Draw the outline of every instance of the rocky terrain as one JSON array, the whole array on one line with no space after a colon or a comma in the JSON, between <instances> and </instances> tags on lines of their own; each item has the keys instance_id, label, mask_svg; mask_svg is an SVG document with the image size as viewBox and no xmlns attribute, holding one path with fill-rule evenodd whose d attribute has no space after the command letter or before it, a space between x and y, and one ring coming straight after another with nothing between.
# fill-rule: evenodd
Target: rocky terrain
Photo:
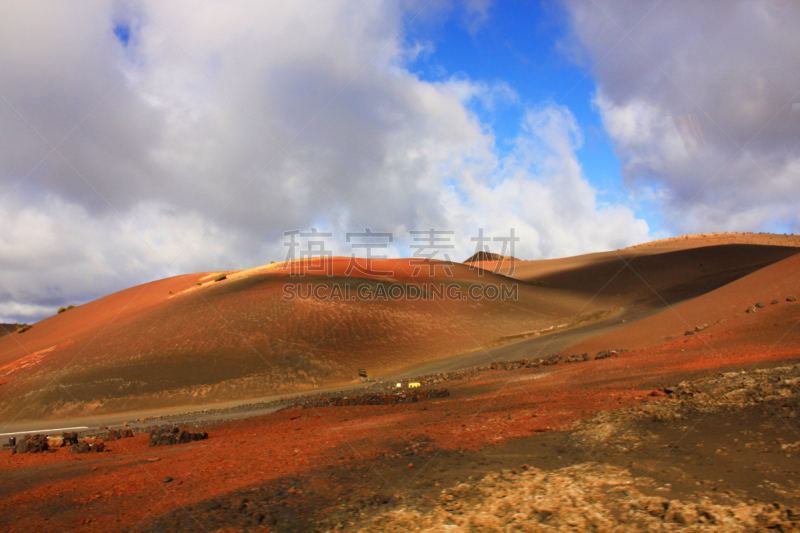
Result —
<instances>
[{"instance_id":1,"label":"rocky terrain","mask_svg":"<svg viewBox=\"0 0 800 533\"><path fill-rule=\"evenodd\" d=\"M440 504L435 510L423 513L404 508L374 517L369 525L357 531L455 531L519 531L542 532L563 530L626 532L649 531L712 531L716 532L753 531L800 531L800 509L771 503L716 503L720 499L713 494L698 495L692 502L645 495L659 487L651 478L634 478L626 469L593 463L584 463L550 472L523 466L519 468L490 474L473 484L464 483L443 492Z\"/></svg>"},{"instance_id":2,"label":"rocky terrain","mask_svg":"<svg viewBox=\"0 0 800 533\"><path fill-rule=\"evenodd\" d=\"M757 501L744 483L720 493L714 481L698 481L695 491L673 494L671 484L663 485L651 477L636 476L628 469L602 462L591 461L553 470L533 468L526 464L496 472L442 490L436 507L422 511L409 504L371 517L357 531L532 531L716 531L800 531L800 469L796 460L783 483L770 482L782 501ZM652 424L684 428L684 436L692 430L684 424L696 425L695 418L713 414L730 419L745 415L744 411L761 408L774 411L779 421L795 421L800 403L800 365L753 371L731 372L653 392L655 400L612 412L603 412L588 420L575 423L571 429L570 446L580 448L590 457L601 447L604 453L626 454L642 447L666 447L662 464L670 450L685 444L679 441L666 443L659 433L648 430ZM766 440L755 424L746 431L750 438L720 443L714 454L729 455L731 447L783 454L788 458L800 452L800 435L794 434L794 439ZM683 476L692 477L692 463L679 466Z\"/></svg>"}]
</instances>

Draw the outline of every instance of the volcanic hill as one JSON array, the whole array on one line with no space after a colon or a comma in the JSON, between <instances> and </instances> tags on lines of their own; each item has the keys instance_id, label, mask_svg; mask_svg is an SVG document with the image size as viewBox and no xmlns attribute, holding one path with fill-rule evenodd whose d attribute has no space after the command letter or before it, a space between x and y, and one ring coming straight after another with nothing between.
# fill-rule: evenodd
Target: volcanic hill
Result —
<instances>
[{"instance_id":1,"label":"volcanic hill","mask_svg":"<svg viewBox=\"0 0 800 533\"><path fill-rule=\"evenodd\" d=\"M97 415L244 400L358 383L357 369L366 369L370 378L382 377L519 338L587 325L633 307L649 313L710 292L797 254L797 237L726 235L669 240L618 251L542 261L478 261L468 264L417 261L412 259L383 260L351 270L350 258L332 258L318 270L297 262L274 264L243 271L188 274L133 287L42 320L26 332L0 336L0 420L66 419L81 414Z\"/></svg>"}]
</instances>

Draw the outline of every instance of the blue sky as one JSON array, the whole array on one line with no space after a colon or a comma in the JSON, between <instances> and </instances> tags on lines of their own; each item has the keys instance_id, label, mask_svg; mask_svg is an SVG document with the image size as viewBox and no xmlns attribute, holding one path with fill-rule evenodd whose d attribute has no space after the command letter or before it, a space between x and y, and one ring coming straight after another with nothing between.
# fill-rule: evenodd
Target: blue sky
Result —
<instances>
[{"instance_id":1,"label":"blue sky","mask_svg":"<svg viewBox=\"0 0 800 533\"><path fill-rule=\"evenodd\" d=\"M554 103L567 106L580 124L584 143L577 153L586 178L598 192L598 202L627 205L654 230L660 229L661 218L656 211L630 201L629 195L623 188L619 161L615 154L598 112L592 105L596 87L589 63L579 64L568 56L570 33L568 14L557 2L541 2L510 1L492 4L485 21L473 28L465 16L450 16L435 27L410 24L408 28L408 40L418 39L432 42L433 53L425 54L408 66L424 80L439 81L462 74L473 81L504 82L519 96L519 101L500 103L491 111L479 106L471 106L485 124L489 124L497 138L498 153L507 151L519 133L520 125L525 108Z\"/></svg>"},{"instance_id":2,"label":"blue sky","mask_svg":"<svg viewBox=\"0 0 800 533\"><path fill-rule=\"evenodd\" d=\"M119 42L124 46L128 45L130 38L130 27L127 23L119 23L114 25L113 31L114 35L118 38Z\"/></svg>"}]
</instances>

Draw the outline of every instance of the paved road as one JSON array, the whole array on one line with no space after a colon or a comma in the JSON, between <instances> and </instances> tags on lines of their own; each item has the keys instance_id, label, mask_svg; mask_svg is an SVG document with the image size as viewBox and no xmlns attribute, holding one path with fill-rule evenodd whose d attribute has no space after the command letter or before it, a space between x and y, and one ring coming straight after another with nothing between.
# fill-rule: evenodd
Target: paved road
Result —
<instances>
[{"instance_id":1,"label":"paved road","mask_svg":"<svg viewBox=\"0 0 800 533\"><path fill-rule=\"evenodd\" d=\"M631 305L612 315L588 324L578 326L485 349L479 349L472 352L410 368L389 376L388 379L397 379L438 373L451 372L463 369L486 365L498 361L510 361L528 358L543 357L548 354L563 351L580 342L615 330L663 311L665 309ZM608 347L611 349L619 347Z\"/></svg>"},{"instance_id":2,"label":"paved road","mask_svg":"<svg viewBox=\"0 0 800 533\"><path fill-rule=\"evenodd\" d=\"M128 413L54 421L50 420L42 422L26 422L0 426L0 444L6 443L6 437L17 437L21 435L37 433L51 435L59 435L65 431L72 431L82 433L97 433L102 426L111 429L125 427L133 429L163 424L194 424L202 422L214 422L258 416L273 413L293 404L292 399L311 394L332 394L360 389L369 389L371 385L364 383L356 383L351 385L291 393L244 400L196 406L186 406L154 411Z\"/></svg>"}]
</instances>

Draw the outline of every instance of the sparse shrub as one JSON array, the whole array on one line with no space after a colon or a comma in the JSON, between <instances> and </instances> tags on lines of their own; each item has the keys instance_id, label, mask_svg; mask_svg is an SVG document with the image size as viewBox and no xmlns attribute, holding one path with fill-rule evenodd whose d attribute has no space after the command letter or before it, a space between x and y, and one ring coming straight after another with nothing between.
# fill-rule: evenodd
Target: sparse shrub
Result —
<instances>
[{"instance_id":1,"label":"sparse shrub","mask_svg":"<svg viewBox=\"0 0 800 533\"><path fill-rule=\"evenodd\" d=\"M169 294L173 294L173 291L169 291Z\"/></svg>"},{"instance_id":2,"label":"sparse shrub","mask_svg":"<svg viewBox=\"0 0 800 533\"><path fill-rule=\"evenodd\" d=\"M538 286L544 286L545 284L545 282L540 280L533 280L529 281L530 284Z\"/></svg>"},{"instance_id":3,"label":"sparse shrub","mask_svg":"<svg viewBox=\"0 0 800 533\"><path fill-rule=\"evenodd\" d=\"M32 325L23 325L17 328L17 333L20 334L25 332L31 329L32 327Z\"/></svg>"},{"instance_id":4,"label":"sparse shrub","mask_svg":"<svg viewBox=\"0 0 800 533\"><path fill-rule=\"evenodd\" d=\"M59 314L67 310L65 307L60 307L57 312Z\"/></svg>"},{"instance_id":5,"label":"sparse shrub","mask_svg":"<svg viewBox=\"0 0 800 533\"><path fill-rule=\"evenodd\" d=\"M227 276L224 274L222 274L220 275L213 280L216 282L218 282L226 279Z\"/></svg>"},{"instance_id":6,"label":"sparse shrub","mask_svg":"<svg viewBox=\"0 0 800 533\"><path fill-rule=\"evenodd\" d=\"M201 282L197 282L197 284L195 285L202 286L202 283Z\"/></svg>"},{"instance_id":7,"label":"sparse shrub","mask_svg":"<svg viewBox=\"0 0 800 533\"><path fill-rule=\"evenodd\" d=\"M269 263L271 264L275 264L275 261L274 260Z\"/></svg>"},{"instance_id":8,"label":"sparse shrub","mask_svg":"<svg viewBox=\"0 0 800 533\"><path fill-rule=\"evenodd\" d=\"M68 311L70 309L72 309L76 306L72 305L68 305L67 307Z\"/></svg>"}]
</instances>

